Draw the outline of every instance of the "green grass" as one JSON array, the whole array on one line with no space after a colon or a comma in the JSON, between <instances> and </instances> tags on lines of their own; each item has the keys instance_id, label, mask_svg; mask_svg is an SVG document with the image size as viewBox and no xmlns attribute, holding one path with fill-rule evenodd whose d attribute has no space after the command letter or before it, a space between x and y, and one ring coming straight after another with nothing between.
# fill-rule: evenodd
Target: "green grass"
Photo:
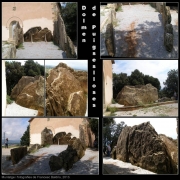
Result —
<instances>
[{"instance_id":1,"label":"green grass","mask_svg":"<svg viewBox=\"0 0 180 180\"><path fill-rule=\"evenodd\" d=\"M23 45L23 43L22 43L16 48L19 49L25 49Z\"/></svg>"},{"instance_id":2,"label":"green grass","mask_svg":"<svg viewBox=\"0 0 180 180\"><path fill-rule=\"evenodd\" d=\"M123 12L122 7L123 6L119 6L116 10L116 12Z\"/></svg>"},{"instance_id":3,"label":"green grass","mask_svg":"<svg viewBox=\"0 0 180 180\"><path fill-rule=\"evenodd\" d=\"M133 117L137 117L138 116L134 114Z\"/></svg>"},{"instance_id":4,"label":"green grass","mask_svg":"<svg viewBox=\"0 0 180 180\"><path fill-rule=\"evenodd\" d=\"M11 104L13 101L13 99L12 101L9 95L7 95L6 98L7 104Z\"/></svg>"},{"instance_id":5,"label":"green grass","mask_svg":"<svg viewBox=\"0 0 180 180\"><path fill-rule=\"evenodd\" d=\"M109 111L111 112L112 115L115 111L116 113L116 107L107 107L106 111L110 112Z\"/></svg>"},{"instance_id":6,"label":"green grass","mask_svg":"<svg viewBox=\"0 0 180 180\"><path fill-rule=\"evenodd\" d=\"M116 102L112 97L112 99L111 103L114 104L116 104Z\"/></svg>"},{"instance_id":7,"label":"green grass","mask_svg":"<svg viewBox=\"0 0 180 180\"><path fill-rule=\"evenodd\" d=\"M42 146L48 148L50 147L50 144L47 144L45 145Z\"/></svg>"}]
</instances>

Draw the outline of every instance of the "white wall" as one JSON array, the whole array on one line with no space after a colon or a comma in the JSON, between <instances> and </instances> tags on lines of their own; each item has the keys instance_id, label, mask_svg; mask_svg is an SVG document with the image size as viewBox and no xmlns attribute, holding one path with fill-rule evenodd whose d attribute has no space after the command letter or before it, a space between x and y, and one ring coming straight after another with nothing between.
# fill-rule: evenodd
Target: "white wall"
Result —
<instances>
[{"instance_id":1,"label":"white wall","mask_svg":"<svg viewBox=\"0 0 180 180\"><path fill-rule=\"evenodd\" d=\"M6 95L7 93L6 84L5 69L5 60L2 60L2 116L5 116L6 114Z\"/></svg>"},{"instance_id":2,"label":"white wall","mask_svg":"<svg viewBox=\"0 0 180 180\"><path fill-rule=\"evenodd\" d=\"M107 106L111 104L113 96L112 85L112 79L108 76L106 76L105 79L105 105Z\"/></svg>"}]
</instances>

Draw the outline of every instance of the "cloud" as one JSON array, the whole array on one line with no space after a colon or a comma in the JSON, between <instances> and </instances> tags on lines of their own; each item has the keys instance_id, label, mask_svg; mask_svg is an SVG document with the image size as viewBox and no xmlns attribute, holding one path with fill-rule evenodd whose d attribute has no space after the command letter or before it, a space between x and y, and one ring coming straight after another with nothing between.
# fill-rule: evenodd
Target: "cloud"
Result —
<instances>
[{"instance_id":1,"label":"cloud","mask_svg":"<svg viewBox=\"0 0 180 180\"><path fill-rule=\"evenodd\" d=\"M20 140L20 139L26 130L28 125L29 125L29 124L28 120L31 118L2 118L2 137L4 137L4 133L5 131L5 136L10 140Z\"/></svg>"},{"instance_id":2,"label":"cloud","mask_svg":"<svg viewBox=\"0 0 180 180\"><path fill-rule=\"evenodd\" d=\"M144 122L150 121L150 123L154 128L158 134L165 134L165 135L174 139L177 139L177 131L176 133L177 123L176 118L115 118L113 119L117 122L115 123L121 123L119 122L124 121L127 126L132 126L140 124Z\"/></svg>"},{"instance_id":3,"label":"cloud","mask_svg":"<svg viewBox=\"0 0 180 180\"><path fill-rule=\"evenodd\" d=\"M86 60L45 60L45 65L56 66L61 62L65 63L66 64L70 67L74 69L78 69L87 70L88 66L88 61Z\"/></svg>"},{"instance_id":4,"label":"cloud","mask_svg":"<svg viewBox=\"0 0 180 180\"><path fill-rule=\"evenodd\" d=\"M158 78L160 82L162 88L164 87L163 83L167 78L167 74L170 70L174 69L178 69L178 60L115 60L115 64L113 64L113 72L117 74L122 73L120 72L127 73L128 76L131 75L131 71L132 72L136 69L137 69L145 75L153 76L154 78Z\"/></svg>"}]
</instances>

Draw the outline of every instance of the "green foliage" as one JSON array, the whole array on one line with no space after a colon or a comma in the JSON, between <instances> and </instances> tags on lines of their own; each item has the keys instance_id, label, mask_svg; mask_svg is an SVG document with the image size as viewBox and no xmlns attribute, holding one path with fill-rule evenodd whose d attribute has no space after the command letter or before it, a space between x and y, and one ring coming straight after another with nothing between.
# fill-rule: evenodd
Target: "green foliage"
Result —
<instances>
[{"instance_id":1,"label":"green foliage","mask_svg":"<svg viewBox=\"0 0 180 180\"><path fill-rule=\"evenodd\" d=\"M20 143L22 146L29 146L30 142L30 138L29 125L27 126L27 130L26 130L21 138Z\"/></svg>"},{"instance_id":2,"label":"green foliage","mask_svg":"<svg viewBox=\"0 0 180 180\"><path fill-rule=\"evenodd\" d=\"M119 6L116 10L115 8L116 12L123 12L122 7L123 6Z\"/></svg>"},{"instance_id":3,"label":"green foliage","mask_svg":"<svg viewBox=\"0 0 180 180\"><path fill-rule=\"evenodd\" d=\"M163 88L163 92L168 98L169 96L169 98L173 96L175 90L177 94L178 90L178 68L177 70L173 69L174 70L170 70L167 75L168 76L165 82L162 83L166 86Z\"/></svg>"},{"instance_id":4,"label":"green foliage","mask_svg":"<svg viewBox=\"0 0 180 180\"><path fill-rule=\"evenodd\" d=\"M151 84L159 90L161 89L160 82L158 79L148 75L145 75L142 73L137 69L133 71L130 76L126 76L128 75L125 73L121 73L119 74L113 73L113 97L115 100L118 94L122 89L125 85L133 85L131 86L140 85L145 85L149 83Z\"/></svg>"},{"instance_id":5,"label":"green foliage","mask_svg":"<svg viewBox=\"0 0 180 180\"><path fill-rule=\"evenodd\" d=\"M19 49L24 49L23 43L22 43L16 48Z\"/></svg>"},{"instance_id":6,"label":"green foliage","mask_svg":"<svg viewBox=\"0 0 180 180\"><path fill-rule=\"evenodd\" d=\"M113 97L115 100L117 96L120 91L125 85L129 85L129 78L126 73L122 73L118 74L113 73Z\"/></svg>"},{"instance_id":7,"label":"green foliage","mask_svg":"<svg viewBox=\"0 0 180 180\"><path fill-rule=\"evenodd\" d=\"M75 2L64 2L66 3L62 3L66 6L61 6L61 14L65 24L67 34L70 38L72 41L76 41L77 39L77 3Z\"/></svg>"},{"instance_id":8,"label":"green foliage","mask_svg":"<svg viewBox=\"0 0 180 180\"><path fill-rule=\"evenodd\" d=\"M24 68L22 67L20 62L13 61L9 62L10 61L5 61L6 71L6 77L7 93L9 95L11 95L11 91L15 85L16 85L23 75L25 75L24 72Z\"/></svg>"},{"instance_id":9,"label":"green foliage","mask_svg":"<svg viewBox=\"0 0 180 180\"><path fill-rule=\"evenodd\" d=\"M148 75L145 75L144 78L144 84L146 84L150 83L155 87L159 90L158 91L161 89L160 82L158 79Z\"/></svg>"},{"instance_id":10,"label":"green foliage","mask_svg":"<svg viewBox=\"0 0 180 180\"><path fill-rule=\"evenodd\" d=\"M105 125L107 126L103 126L103 142L104 146L107 142L110 142L112 149L117 143L118 138L122 131L124 127L128 126L122 121L119 123L117 125L115 121L114 121L108 124ZM109 118L104 118L103 121L106 119L107 119Z\"/></svg>"},{"instance_id":11,"label":"green foliage","mask_svg":"<svg viewBox=\"0 0 180 180\"><path fill-rule=\"evenodd\" d=\"M107 107L106 111L110 111L112 115L115 111L116 113L116 107Z\"/></svg>"},{"instance_id":12,"label":"green foliage","mask_svg":"<svg viewBox=\"0 0 180 180\"><path fill-rule=\"evenodd\" d=\"M116 102L112 97L112 104L116 104Z\"/></svg>"},{"instance_id":13,"label":"green foliage","mask_svg":"<svg viewBox=\"0 0 180 180\"><path fill-rule=\"evenodd\" d=\"M137 69L132 72L130 78L129 76L129 80L130 84L134 86L135 85L144 85L144 74L142 73Z\"/></svg>"},{"instance_id":14,"label":"green foliage","mask_svg":"<svg viewBox=\"0 0 180 180\"><path fill-rule=\"evenodd\" d=\"M28 60L25 62L25 66L21 65L21 62L11 61L7 61L5 62L6 70L6 77L7 93L10 97L11 93L11 92L14 87L22 77L23 76L33 76L40 75L44 76L44 66L42 66L38 63L36 62L35 64L34 60Z\"/></svg>"},{"instance_id":15,"label":"green foliage","mask_svg":"<svg viewBox=\"0 0 180 180\"><path fill-rule=\"evenodd\" d=\"M99 120L94 118L89 118L89 125L91 129L91 130L94 134L96 139L98 136L98 128Z\"/></svg>"},{"instance_id":16,"label":"green foliage","mask_svg":"<svg viewBox=\"0 0 180 180\"><path fill-rule=\"evenodd\" d=\"M34 76L32 77L39 75L45 76L44 75L44 66L42 66L38 63L33 61L34 60L27 60L24 65L24 73L28 76Z\"/></svg>"},{"instance_id":17,"label":"green foliage","mask_svg":"<svg viewBox=\"0 0 180 180\"><path fill-rule=\"evenodd\" d=\"M103 118L103 127L106 126L111 125L109 124L115 123L114 119L112 118Z\"/></svg>"},{"instance_id":18,"label":"green foliage","mask_svg":"<svg viewBox=\"0 0 180 180\"><path fill-rule=\"evenodd\" d=\"M7 97L6 95L7 104L11 104L13 101L9 98L11 97L7 95Z\"/></svg>"}]
</instances>

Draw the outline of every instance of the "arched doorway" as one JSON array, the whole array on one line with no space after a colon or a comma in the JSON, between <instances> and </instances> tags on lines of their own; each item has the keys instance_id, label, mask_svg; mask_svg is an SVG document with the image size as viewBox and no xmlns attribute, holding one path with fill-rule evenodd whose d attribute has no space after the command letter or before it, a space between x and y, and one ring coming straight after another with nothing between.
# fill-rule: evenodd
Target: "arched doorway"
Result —
<instances>
[{"instance_id":1,"label":"arched doorway","mask_svg":"<svg viewBox=\"0 0 180 180\"><path fill-rule=\"evenodd\" d=\"M9 39L14 40L15 40L15 32L14 32L16 25L17 27L18 21L13 20L10 24L9 27Z\"/></svg>"},{"instance_id":2,"label":"arched doorway","mask_svg":"<svg viewBox=\"0 0 180 180\"><path fill-rule=\"evenodd\" d=\"M48 145L53 144L53 134L51 130L46 128L44 128L44 129L41 133L41 144L44 145Z\"/></svg>"}]
</instances>

